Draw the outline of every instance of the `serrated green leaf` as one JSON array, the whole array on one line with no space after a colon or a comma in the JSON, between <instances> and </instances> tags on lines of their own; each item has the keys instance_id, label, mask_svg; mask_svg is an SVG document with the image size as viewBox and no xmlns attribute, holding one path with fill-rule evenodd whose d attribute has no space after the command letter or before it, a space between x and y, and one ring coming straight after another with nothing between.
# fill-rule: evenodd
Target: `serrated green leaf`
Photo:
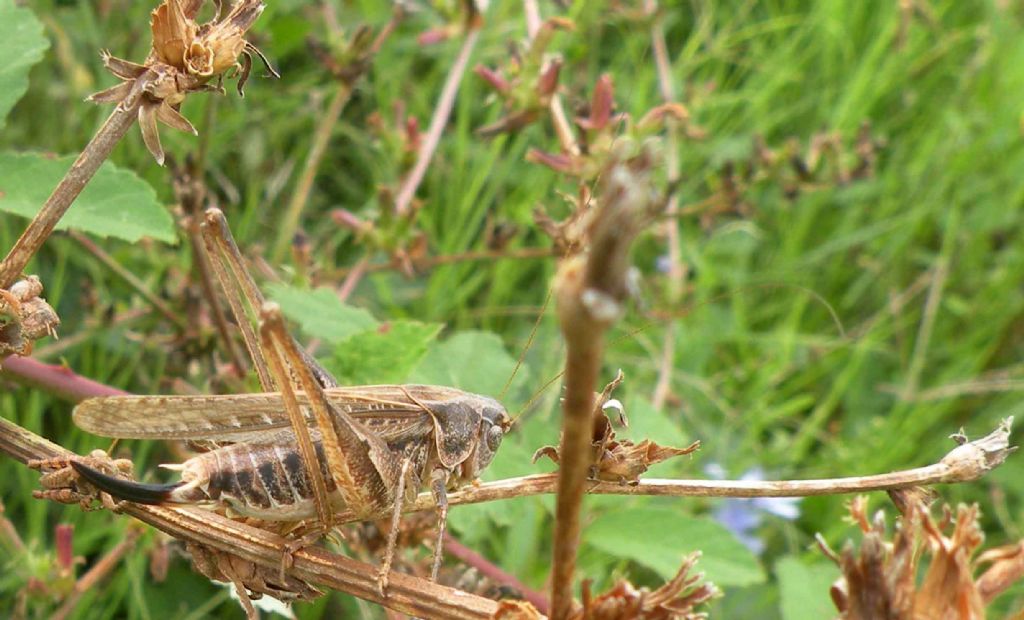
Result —
<instances>
[{"instance_id":1,"label":"serrated green leaf","mask_svg":"<svg viewBox=\"0 0 1024 620\"><path fill-rule=\"evenodd\" d=\"M584 542L613 556L628 558L655 571L666 580L675 576L685 555L697 550L704 552L696 569L705 572L707 579L720 586L745 586L765 581L765 574L757 558L723 526L710 518L689 516L676 509L655 507L643 507L606 513L599 516L584 530Z\"/></svg>"},{"instance_id":2,"label":"serrated green leaf","mask_svg":"<svg viewBox=\"0 0 1024 620\"><path fill-rule=\"evenodd\" d=\"M426 354L428 347L440 331L442 325L408 321L395 321L353 335L337 344L330 359L326 360L325 366L344 385L395 383L405 382L411 372Z\"/></svg>"},{"instance_id":3,"label":"serrated green leaf","mask_svg":"<svg viewBox=\"0 0 1024 620\"><path fill-rule=\"evenodd\" d=\"M169 243L176 243L176 231L172 217L159 201L153 188L131 171L119 168L106 161L57 225L57 230L73 229L105 237L113 237L132 242L148 237ZM45 202L52 190L71 166L75 156L51 157L36 153L22 153L0 152L0 210L29 218L34 217Z\"/></svg>"},{"instance_id":4,"label":"serrated green leaf","mask_svg":"<svg viewBox=\"0 0 1024 620\"><path fill-rule=\"evenodd\" d=\"M299 324L300 328L309 336L335 344L358 333L377 328L378 323L367 310L343 304L333 290L323 287L312 290L298 288L274 282L267 287L268 297L279 304L285 316Z\"/></svg>"},{"instance_id":5,"label":"serrated green leaf","mask_svg":"<svg viewBox=\"0 0 1024 620\"><path fill-rule=\"evenodd\" d=\"M829 595L830 586L839 576L839 570L833 563L821 561L806 564L794 556L788 556L779 560L774 567L779 582L781 614L784 620L814 620L836 616L837 613Z\"/></svg>"},{"instance_id":6,"label":"serrated green leaf","mask_svg":"<svg viewBox=\"0 0 1024 620\"><path fill-rule=\"evenodd\" d=\"M11 109L27 89L29 69L42 59L44 51L49 48L49 42L44 35L43 26L30 10L15 5L14 0L0 0L0 57L3 61L0 65L0 129L5 125L6 118Z\"/></svg>"},{"instance_id":7,"label":"serrated green leaf","mask_svg":"<svg viewBox=\"0 0 1024 620\"><path fill-rule=\"evenodd\" d=\"M508 354L500 338L494 333L470 330L458 333L444 341L435 343L411 377L412 381L425 384L451 386L474 393L496 397L500 395L515 367L515 359ZM522 367L516 377L517 382L525 381L528 372Z\"/></svg>"}]
</instances>

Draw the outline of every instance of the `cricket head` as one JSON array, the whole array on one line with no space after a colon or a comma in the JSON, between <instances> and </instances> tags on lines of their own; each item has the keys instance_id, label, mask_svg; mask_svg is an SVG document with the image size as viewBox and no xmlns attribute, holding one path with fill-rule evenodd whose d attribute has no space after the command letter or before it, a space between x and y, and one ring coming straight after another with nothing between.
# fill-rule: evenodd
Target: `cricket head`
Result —
<instances>
[{"instance_id":1,"label":"cricket head","mask_svg":"<svg viewBox=\"0 0 1024 620\"><path fill-rule=\"evenodd\" d=\"M494 399L480 396L481 418L472 467L474 476L487 467L492 461L502 441L504 435L511 427L511 419L504 406Z\"/></svg>"},{"instance_id":2,"label":"cricket head","mask_svg":"<svg viewBox=\"0 0 1024 620\"><path fill-rule=\"evenodd\" d=\"M464 480L472 480L491 463L504 435L511 427L511 418L504 407L495 399L475 394L461 392L456 396L427 402L428 409L434 420L437 454L442 465L452 471L459 470L458 477Z\"/></svg>"}]
</instances>

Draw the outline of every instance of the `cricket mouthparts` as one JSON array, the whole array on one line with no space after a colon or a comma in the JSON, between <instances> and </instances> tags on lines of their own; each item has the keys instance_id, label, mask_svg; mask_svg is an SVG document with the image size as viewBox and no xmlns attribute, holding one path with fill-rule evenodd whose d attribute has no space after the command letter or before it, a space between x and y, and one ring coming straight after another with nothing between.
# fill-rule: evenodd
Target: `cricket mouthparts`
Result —
<instances>
[{"instance_id":1,"label":"cricket mouthparts","mask_svg":"<svg viewBox=\"0 0 1024 620\"><path fill-rule=\"evenodd\" d=\"M165 484L149 484L130 481L108 475L77 461L71 461L71 465L81 477L99 489L118 499L143 504L155 505L167 502L173 490L182 485L182 482Z\"/></svg>"}]
</instances>

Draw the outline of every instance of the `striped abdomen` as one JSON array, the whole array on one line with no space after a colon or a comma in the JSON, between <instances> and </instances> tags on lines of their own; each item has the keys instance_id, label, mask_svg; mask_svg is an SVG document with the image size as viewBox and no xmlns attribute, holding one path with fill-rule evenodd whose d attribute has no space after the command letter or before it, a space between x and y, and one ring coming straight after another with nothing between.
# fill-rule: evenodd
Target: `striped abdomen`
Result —
<instances>
[{"instance_id":1,"label":"striped abdomen","mask_svg":"<svg viewBox=\"0 0 1024 620\"><path fill-rule=\"evenodd\" d=\"M262 444L233 444L196 456L182 464L182 484L171 491L164 501L180 503L223 502L241 515L268 520L288 521L316 517L313 487L294 441ZM334 505L340 507L341 502L333 478L329 475L327 462L320 441L314 443L322 477Z\"/></svg>"}]
</instances>

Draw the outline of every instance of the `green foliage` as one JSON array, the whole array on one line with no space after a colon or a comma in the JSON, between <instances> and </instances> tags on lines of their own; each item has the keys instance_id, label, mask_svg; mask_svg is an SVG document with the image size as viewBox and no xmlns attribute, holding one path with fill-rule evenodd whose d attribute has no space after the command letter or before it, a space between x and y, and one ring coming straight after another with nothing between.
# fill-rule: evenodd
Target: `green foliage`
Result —
<instances>
[{"instance_id":1,"label":"green foliage","mask_svg":"<svg viewBox=\"0 0 1024 620\"><path fill-rule=\"evenodd\" d=\"M344 384L403 383L427 352L428 347L440 331L442 326L412 321L396 321L382 324L376 328L357 333L337 343L331 356L327 361L326 367Z\"/></svg>"},{"instance_id":2,"label":"green foliage","mask_svg":"<svg viewBox=\"0 0 1024 620\"><path fill-rule=\"evenodd\" d=\"M157 199L156 191L133 172L108 163L103 165L57 225L58 230L73 229L105 237L114 237L133 243L146 236L169 243L177 242L172 217ZM36 214L54 187L74 161L75 155L56 158L34 153L0 153L0 210L30 218Z\"/></svg>"},{"instance_id":3,"label":"green foliage","mask_svg":"<svg viewBox=\"0 0 1024 620\"><path fill-rule=\"evenodd\" d=\"M781 598L780 606L783 620L815 620L827 617L836 612L829 596L829 590L832 584L839 576L839 569L831 562L819 560L812 562L805 562L794 556L780 558L774 567L778 579Z\"/></svg>"},{"instance_id":4,"label":"green foliage","mask_svg":"<svg viewBox=\"0 0 1024 620\"><path fill-rule=\"evenodd\" d=\"M764 580L766 576L756 557L745 547L722 525L707 517L693 517L678 509L645 506L604 512L586 527L584 537L586 543L614 557L625 557L653 570L666 580L675 576L685 555L698 550L702 551L703 555L698 565L711 581L724 587L753 585Z\"/></svg>"},{"instance_id":5,"label":"green foliage","mask_svg":"<svg viewBox=\"0 0 1024 620\"><path fill-rule=\"evenodd\" d=\"M367 310L343 304L335 292L324 287L313 290L306 290L277 283L273 283L267 286L267 296L278 303L286 317L296 322L305 334L334 343L339 343L360 332L377 328L378 323Z\"/></svg>"},{"instance_id":6,"label":"green foliage","mask_svg":"<svg viewBox=\"0 0 1024 620\"><path fill-rule=\"evenodd\" d=\"M43 35L43 26L28 8L16 6L15 0L0 0L0 56L4 61L0 68L0 129L4 128L6 117L11 109L28 87L28 74L31 67L41 60L50 43Z\"/></svg>"},{"instance_id":7,"label":"green foliage","mask_svg":"<svg viewBox=\"0 0 1024 620\"><path fill-rule=\"evenodd\" d=\"M448 385L475 393L497 397L501 396L515 368L515 361L507 352L500 338L496 334L474 330L467 330L455 334L431 348L409 380L419 383L438 385ZM517 375L516 385L522 386L526 379L526 369L520 369L521 375Z\"/></svg>"},{"instance_id":8,"label":"green foliage","mask_svg":"<svg viewBox=\"0 0 1024 620\"><path fill-rule=\"evenodd\" d=\"M636 245L642 297L610 338L602 376L627 373L619 394L632 426L620 435L675 446L701 439L701 452L656 466L651 476L700 477L712 461L735 478L757 466L772 478L868 474L930 463L951 447L944 437L962 425L975 437L1019 408L1024 301L1023 141L1020 126L1024 71L1024 14L1010 4L930 0L921 14L904 15L898 3L729 0L715 3L662 3L673 85L705 139L679 141L681 217L674 219L688 276L677 299L664 272L664 222ZM366 222L380 216L415 153L403 140L406 126L426 127L459 46L458 36L435 46L418 45L417 35L444 25L435 12L412 13L382 46L331 136L301 221L310 248L308 265L289 257L257 272L260 284L344 382L437 382L498 396L515 412L560 368L563 353L555 320L546 317L512 389L503 389L549 290L554 259L448 261L408 277L391 269L390 247L369 248L366 234L337 225L340 207ZM139 293L62 235L51 237L32 263L63 321L59 344L39 343L40 359L138 393L218 389L223 356L193 278L191 248L139 242L174 239L171 176L153 163L133 130L61 223L105 237L103 248L190 322L188 334L175 329ZM32 2L31 10L0 0L0 119L0 252L8 248L71 161L15 152L77 153L109 111L81 100L114 81L100 66L98 49L140 62L148 51L150 3ZM317 6L295 0L271 3L253 35L284 76L278 83L252 76L246 98L192 95L182 109L201 131L200 138L164 131L164 147L180 161L200 155L211 200L224 209L246 258L254 264L278 243L283 215L335 84L304 42L331 36ZM808 498L797 520L765 519L752 533L766 548L755 557L714 519L716 503L692 499L651 502L589 497L582 564L601 583L623 574L639 585L658 587L691 549L704 551L698 567L726 590L714 617L807 618L831 614L826 592L835 569L801 555L820 531L836 549L850 534L841 498ZM524 159L531 147L555 153L560 147L546 120L491 140L474 132L502 114L481 79L468 73L420 191L416 221L430 257L486 251L492 224L519 227L507 250L549 246L530 215L538 204L562 218L573 183ZM570 115L583 108L598 75L613 75L617 110L636 120L661 100L647 21L626 19L608 3L577 1L566 12L576 30L555 35L551 50L563 56L562 85ZM54 523L76 524L75 552L93 562L123 536L127 520L31 500L38 476L2 458L0 500L32 552L11 557L0 580L0 616L10 616L28 575L47 574ZM235 603L176 559L166 584L153 583L141 565L151 542L144 537L137 555L91 591L72 617L239 617ZM528 498L452 509L451 526L463 542L538 590L549 576L551 498ZM824 165L816 183L798 187L758 170L746 173L759 135L781 159L806 155L817 131L838 132L847 152L863 120L884 143L870 178L836 183ZM552 470L529 459L537 447L558 442L558 385L527 410L483 477L492 479ZM42 391L3 384L0 414L79 452L107 444L72 427L68 406ZM1008 542L1024 520L1024 482L1008 467L980 484L940 490L948 501L981 501L989 544ZM471 62L494 67L509 61L508 43L525 37L521 3L492 3ZM330 3L349 36L357 23L380 27L390 17L383 3ZM333 597L317 606L298 606L304 618L373 615L370 607ZM160 444L125 442L143 477L151 464L178 459ZM742 186L742 210L719 214L728 163ZM672 343L670 394L662 408L652 404L666 342ZM334 291L361 258L373 265L343 305ZM1012 600L998 604L992 615L1021 607ZM33 598L29 609L47 609L52 602Z\"/></svg>"}]
</instances>

